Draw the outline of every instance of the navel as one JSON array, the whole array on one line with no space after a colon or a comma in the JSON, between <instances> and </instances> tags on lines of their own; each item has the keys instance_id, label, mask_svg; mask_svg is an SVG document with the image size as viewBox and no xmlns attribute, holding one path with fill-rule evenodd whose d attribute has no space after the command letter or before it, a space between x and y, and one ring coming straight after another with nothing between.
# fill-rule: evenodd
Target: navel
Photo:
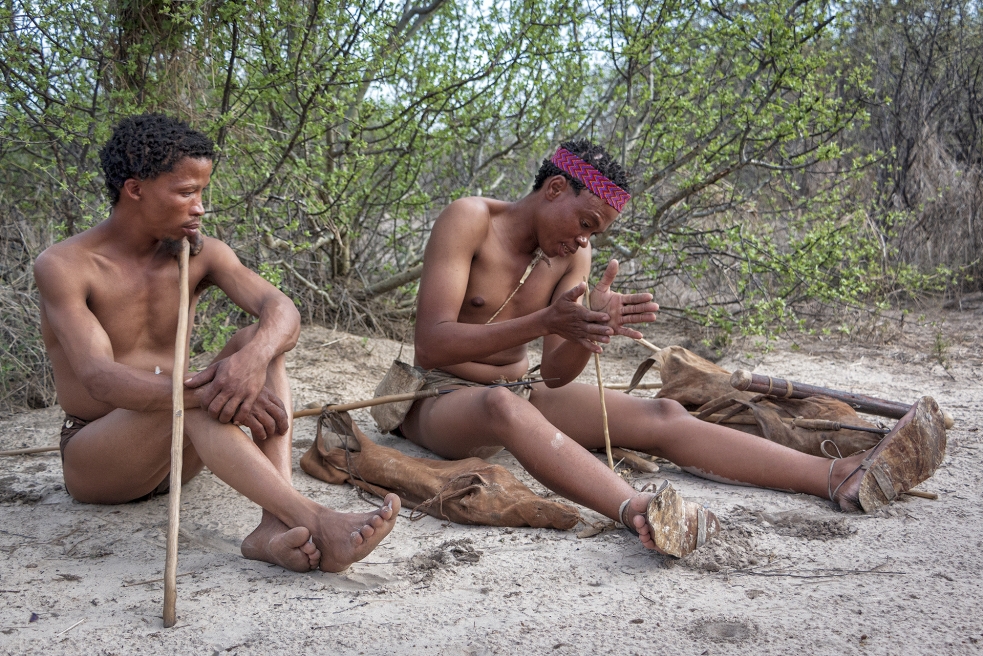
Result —
<instances>
[{"instance_id":1,"label":"navel","mask_svg":"<svg viewBox=\"0 0 983 656\"><path fill-rule=\"evenodd\" d=\"M470 303L475 307L481 307L485 305L485 300L480 296L476 296L471 299Z\"/></svg>"}]
</instances>

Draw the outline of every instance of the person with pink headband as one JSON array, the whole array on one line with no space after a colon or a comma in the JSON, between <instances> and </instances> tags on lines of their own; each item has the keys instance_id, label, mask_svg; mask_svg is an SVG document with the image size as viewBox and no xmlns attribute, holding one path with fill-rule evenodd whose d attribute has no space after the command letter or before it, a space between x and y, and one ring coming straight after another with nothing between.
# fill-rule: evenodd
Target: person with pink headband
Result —
<instances>
[{"instance_id":1,"label":"person with pink headband","mask_svg":"<svg viewBox=\"0 0 983 656\"><path fill-rule=\"evenodd\" d=\"M701 505L683 500L666 482L651 491L638 492L587 450L605 447L598 387L571 382L614 335L642 338L630 325L654 321L659 308L650 293L620 294L612 289L619 267L612 259L585 306L584 297L591 266L591 236L608 230L630 199L627 174L603 149L585 140L565 142L540 168L530 193L514 203L475 196L454 201L438 216L425 252L415 328L415 364L424 376L423 388L461 388L459 392L415 402L405 415L393 418L393 431L445 458L486 457L506 447L531 475L554 492L624 524L648 548L681 558L720 531L716 516ZM795 451L770 441L692 417L679 403L668 399L645 399L611 391L605 395L612 444L666 458L689 471L711 478L831 498L843 509L857 510L863 454L833 461ZM522 387L476 387L490 383L523 380L529 368L527 344L542 337L541 381Z\"/></svg>"}]
</instances>

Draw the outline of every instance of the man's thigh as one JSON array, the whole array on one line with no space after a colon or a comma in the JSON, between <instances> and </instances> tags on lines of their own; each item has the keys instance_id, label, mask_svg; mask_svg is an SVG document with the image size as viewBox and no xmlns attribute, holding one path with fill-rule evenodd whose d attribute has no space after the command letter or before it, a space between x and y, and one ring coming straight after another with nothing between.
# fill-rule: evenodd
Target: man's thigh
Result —
<instances>
[{"instance_id":1,"label":"man's thigh","mask_svg":"<svg viewBox=\"0 0 983 656\"><path fill-rule=\"evenodd\" d=\"M586 448L600 448L604 447L603 422L597 386L575 383L571 383L560 388L550 389L543 384L535 384L530 401L549 422ZM651 448L653 439L659 431L669 427L659 421L657 405L652 400L632 397L622 392L607 390L605 396L610 435L615 446L645 450Z\"/></svg>"},{"instance_id":2,"label":"man's thigh","mask_svg":"<svg viewBox=\"0 0 983 656\"><path fill-rule=\"evenodd\" d=\"M452 393L416 403L402 424L401 429L408 439L442 457L450 459L460 459L468 457L488 457L498 452L503 446L501 427L496 425L493 413L489 412L488 389L461 387ZM532 413L536 411L525 401L516 396L515 401L518 405L525 404Z\"/></svg>"},{"instance_id":3,"label":"man's thigh","mask_svg":"<svg viewBox=\"0 0 983 656\"><path fill-rule=\"evenodd\" d=\"M64 471L66 486L70 494L79 501L91 503L123 503L151 493L169 474L170 464L171 424L172 418L170 411L144 412L116 409L105 416L89 423L70 439L64 450ZM189 441L185 437L184 480L201 470L201 463Z\"/></svg>"}]
</instances>

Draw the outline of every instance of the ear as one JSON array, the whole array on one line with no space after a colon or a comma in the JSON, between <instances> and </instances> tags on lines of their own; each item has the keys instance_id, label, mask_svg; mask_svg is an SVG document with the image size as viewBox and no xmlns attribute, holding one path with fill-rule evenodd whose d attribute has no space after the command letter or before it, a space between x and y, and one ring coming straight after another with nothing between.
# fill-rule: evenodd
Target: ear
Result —
<instances>
[{"instance_id":1,"label":"ear","mask_svg":"<svg viewBox=\"0 0 983 656\"><path fill-rule=\"evenodd\" d=\"M562 194L569 186L567 179L562 175L557 174L548 179L544 185L544 189L547 200L553 201Z\"/></svg>"},{"instance_id":2,"label":"ear","mask_svg":"<svg viewBox=\"0 0 983 656\"><path fill-rule=\"evenodd\" d=\"M139 201L142 196L142 190L140 180L133 178L126 179L120 192L121 196L126 196L132 200Z\"/></svg>"}]
</instances>

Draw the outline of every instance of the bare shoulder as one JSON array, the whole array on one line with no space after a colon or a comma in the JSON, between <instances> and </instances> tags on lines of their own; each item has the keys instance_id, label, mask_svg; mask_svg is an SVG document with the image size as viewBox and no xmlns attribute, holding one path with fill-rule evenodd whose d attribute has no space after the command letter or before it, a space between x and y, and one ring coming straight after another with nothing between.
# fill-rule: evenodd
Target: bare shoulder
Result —
<instances>
[{"instance_id":1,"label":"bare shoulder","mask_svg":"<svg viewBox=\"0 0 983 656\"><path fill-rule=\"evenodd\" d=\"M454 201L443 210L435 222L427 248L428 252L438 251L447 254L464 250L474 252L487 237L494 208L491 206L495 201L479 197L466 197Z\"/></svg>"},{"instance_id":2,"label":"bare shoulder","mask_svg":"<svg viewBox=\"0 0 983 656\"><path fill-rule=\"evenodd\" d=\"M192 257L192 261L196 261L201 265L205 265L206 269L211 270L215 267L232 267L243 266L232 248L222 240L203 235L203 244L200 252Z\"/></svg>"},{"instance_id":3,"label":"bare shoulder","mask_svg":"<svg viewBox=\"0 0 983 656\"><path fill-rule=\"evenodd\" d=\"M489 200L481 197L465 197L452 202L442 211L435 222L434 229L475 232L486 233L492 213Z\"/></svg>"},{"instance_id":4,"label":"bare shoulder","mask_svg":"<svg viewBox=\"0 0 983 656\"><path fill-rule=\"evenodd\" d=\"M93 263L93 250L91 240L86 231L49 246L34 261L34 276L40 293L43 297L64 290L82 288L86 286Z\"/></svg>"}]
</instances>

